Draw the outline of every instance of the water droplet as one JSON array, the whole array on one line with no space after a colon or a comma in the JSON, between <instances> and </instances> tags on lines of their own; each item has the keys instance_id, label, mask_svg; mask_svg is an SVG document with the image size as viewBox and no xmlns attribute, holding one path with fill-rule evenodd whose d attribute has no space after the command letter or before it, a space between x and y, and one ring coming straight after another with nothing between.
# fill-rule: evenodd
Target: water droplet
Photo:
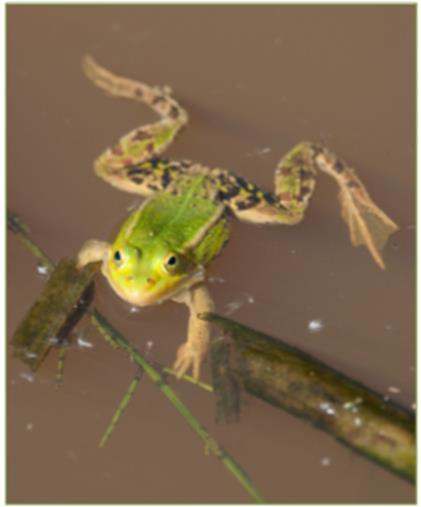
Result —
<instances>
[{"instance_id":1,"label":"water droplet","mask_svg":"<svg viewBox=\"0 0 421 507\"><path fill-rule=\"evenodd\" d=\"M332 416L336 415L336 411L332 404L331 404L328 402L322 402L319 404L319 408L328 415L331 416Z\"/></svg>"},{"instance_id":2,"label":"water droplet","mask_svg":"<svg viewBox=\"0 0 421 507\"><path fill-rule=\"evenodd\" d=\"M129 313L133 314L138 313L140 312L140 308L135 306L131 306L129 309Z\"/></svg>"},{"instance_id":3,"label":"water droplet","mask_svg":"<svg viewBox=\"0 0 421 507\"><path fill-rule=\"evenodd\" d=\"M219 276L210 276L208 279L210 283L221 283L219 284L225 283L225 279Z\"/></svg>"},{"instance_id":4,"label":"water droplet","mask_svg":"<svg viewBox=\"0 0 421 507\"><path fill-rule=\"evenodd\" d=\"M393 329L391 324L386 324L384 327L385 330L388 331L392 331L392 329Z\"/></svg>"},{"instance_id":5,"label":"water droplet","mask_svg":"<svg viewBox=\"0 0 421 507\"><path fill-rule=\"evenodd\" d=\"M355 417L354 419L354 423L357 427L361 427L363 423L362 419L359 417Z\"/></svg>"},{"instance_id":6,"label":"water droplet","mask_svg":"<svg viewBox=\"0 0 421 507\"><path fill-rule=\"evenodd\" d=\"M29 359L34 359L38 357L39 356L35 353L30 351L26 351L28 352L25 352L25 356Z\"/></svg>"},{"instance_id":7,"label":"water droplet","mask_svg":"<svg viewBox=\"0 0 421 507\"><path fill-rule=\"evenodd\" d=\"M33 427L33 424L30 422L26 424L26 427L27 431L32 431Z\"/></svg>"},{"instance_id":8,"label":"water droplet","mask_svg":"<svg viewBox=\"0 0 421 507\"><path fill-rule=\"evenodd\" d=\"M255 300L253 296L249 294L245 294L247 301L250 304L254 304L255 302Z\"/></svg>"},{"instance_id":9,"label":"water droplet","mask_svg":"<svg viewBox=\"0 0 421 507\"><path fill-rule=\"evenodd\" d=\"M80 348L92 348L95 346L90 341L84 340L80 335L77 339L77 343Z\"/></svg>"},{"instance_id":10,"label":"water droplet","mask_svg":"<svg viewBox=\"0 0 421 507\"><path fill-rule=\"evenodd\" d=\"M413 409L411 410L416 410L416 403L414 403L416 402L412 403L411 408Z\"/></svg>"},{"instance_id":11,"label":"water droplet","mask_svg":"<svg viewBox=\"0 0 421 507\"><path fill-rule=\"evenodd\" d=\"M321 465L324 467L330 466L331 464L331 458L327 457L323 457L320 461Z\"/></svg>"},{"instance_id":12,"label":"water droplet","mask_svg":"<svg viewBox=\"0 0 421 507\"><path fill-rule=\"evenodd\" d=\"M389 392L397 394L401 392L400 388L393 386L389 386L388 389Z\"/></svg>"},{"instance_id":13,"label":"water droplet","mask_svg":"<svg viewBox=\"0 0 421 507\"><path fill-rule=\"evenodd\" d=\"M362 404L363 400L362 398L358 397L354 399L354 400L346 402L342 405L344 409L354 413L358 412L358 406Z\"/></svg>"},{"instance_id":14,"label":"water droplet","mask_svg":"<svg viewBox=\"0 0 421 507\"><path fill-rule=\"evenodd\" d=\"M314 320L310 320L308 324L308 330L313 333L315 333L319 332L324 328L324 324L322 320L320 319L312 319Z\"/></svg>"},{"instance_id":15,"label":"water droplet","mask_svg":"<svg viewBox=\"0 0 421 507\"><path fill-rule=\"evenodd\" d=\"M38 263L37 266L37 273L43 277L48 276L49 272L49 271L48 267L41 263Z\"/></svg>"},{"instance_id":16,"label":"water droplet","mask_svg":"<svg viewBox=\"0 0 421 507\"><path fill-rule=\"evenodd\" d=\"M29 372L23 372L18 376L23 379L31 383L34 382L35 378L33 374Z\"/></svg>"}]
</instances>

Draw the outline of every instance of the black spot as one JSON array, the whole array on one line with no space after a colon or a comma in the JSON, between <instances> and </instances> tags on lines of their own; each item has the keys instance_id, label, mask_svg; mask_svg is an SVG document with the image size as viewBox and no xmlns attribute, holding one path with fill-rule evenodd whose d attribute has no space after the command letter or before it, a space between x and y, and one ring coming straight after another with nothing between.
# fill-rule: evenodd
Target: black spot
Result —
<instances>
[{"instance_id":1,"label":"black spot","mask_svg":"<svg viewBox=\"0 0 421 507\"><path fill-rule=\"evenodd\" d=\"M217 196L218 199L223 201L224 200L228 200L236 196L239 192L239 188L233 185L226 188L219 190Z\"/></svg>"},{"instance_id":2,"label":"black spot","mask_svg":"<svg viewBox=\"0 0 421 507\"><path fill-rule=\"evenodd\" d=\"M157 168L160 162L160 160L158 158L154 157L149 161L152 168L155 169Z\"/></svg>"},{"instance_id":3,"label":"black spot","mask_svg":"<svg viewBox=\"0 0 421 507\"><path fill-rule=\"evenodd\" d=\"M306 181L312 179L314 179L314 174L308 170L304 169L305 168L300 168L300 178L302 181Z\"/></svg>"},{"instance_id":4,"label":"black spot","mask_svg":"<svg viewBox=\"0 0 421 507\"><path fill-rule=\"evenodd\" d=\"M247 201L241 201L236 203L236 208L241 211L246 210L252 207Z\"/></svg>"},{"instance_id":5,"label":"black spot","mask_svg":"<svg viewBox=\"0 0 421 507\"><path fill-rule=\"evenodd\" d=\"M151 135L145 131L141 129L139 129L133 137L132 139L135 141L138 141L147 139L151 138Z\"/></svg>"},{"instance_id":6,"label":"black spot","mask_svg":"<svg viewBox=\"0 0 421 507\"><path fill-rule=\"evenodd\" d=\"M128 176L132 176L138 174L143 174L144 172L145 171L138 167L130 167L127 172Z\"/></svg>"},{"instance_id":7,"label":"black spot","mask_svg":"<svg viewBox=\"0 0 421 507\"><path fill-rule=\"evenodd\" d=\"M123 259L122 258L121 254L119 250L115 251L114 255L114 259L118 262L119 262Z\"/></svg>"},{"instance_id":8,"label":"black spot","mask_svg":"<svg viewBox=\"0 0 421 507\"><path fill-rule=\"evenodd\" d=\"M258 203L259 205L260 201L258 197L254 195L250 195L246 200L242 201L238 201L236 204L237 209L240 210L246 210L255 207Z\"/></svg>"},{"instance_id":9,"label":"black spot","mask_svg":"<svg viewBox=\"0 0 421 507\"><path fill-rule=\"evenodd\" d=\"M139 87L135 89L135 95L140 98L143 97L143 90Z\"/></svg>"},{"instance_id":10,"label":"black spot","mask_svg":"<svg viewBox=\"0 0 421 507\"><path fill-rule=\"evenodd\" d=\"M346 184L348 188L358 188L359 186L360 185L356 182L351 180L352 181L347 182Z\"/></svg>"},{"instance_id":11,"label":"black spot","mask_svg":"<svg viewBox=\"0 0 421 507\"><path fill-rule=\"evenodd\" d=\"M175 119L178 118L180 113L179 112L178 108L175 106L171 106L171 108L169 112L169 116L171 119Z\"/></svg>"},{"instance_id":12,"label":"black spot","mask_svg":"<svg viewBox=\"0 0 421 507\"><path fill-rule=\"evenodd\" d=\"M171 178L170 171L167 169L165 169L161 179L161 183L163 188L166 188L170 183L172 179Z\"/></svg>"},{"instance_id":13,"label":"black spot","mask_svg":"<svg viewBox=\"0 0 421 507\"><path fill-rule=\"evenodd\" d=\"M263 195L264 200L269 204L271 204L272 205L277 203L278 202L276 198L270 193L269 192L265 192Z\"/></svg>"},{"instance_id":14,"label":"black spot","mask_svg":"<svg viewBox=\"0 0 421 507\"><path fill-rule=\"evenodd\" d=\"M158 191L160 190L158 186L154 184L148 184L147 186L150 190L154 191Z\"/></svg>"},{"instance_id":15,"label":"black spot","mask_svg":"<svg viewBox=\"0 0 421 507\"><path fill-rule=\"evenodd\" d=\"M343 162L339 160L337 160L334 165L334 170L338 173L342 173L345 169Z\"/></svg>"},{"instance_id":16,"label":"black spot","mask_svg":"<svg viewBox=\"0 0 421 507\"><path fill-rule=\"evenodd\" d=\"M248 182L242 178L240 177L236 177L236 183L242 188L248 190Z\"/></svg>"},{"instance_id":17,"label":"black spot","mask_svg":"<svg viewBox=\"0 0 421 507\"><path fill-rule=\"evenodd\" d=\"M142 184L144 180L143 178L134 176L132 178L131 176L131 181L136 184Z\"/></svg>"},{"instance_id":18,"label":"black spot","mask_svg":"<svg viewBox=\"0 0 421 507\"><path fill-rule=\"evenodd\" d=\"M164 102L167 100L162 96L157 96L152 100L152 104L155 105L161 103L159 102Z\"/></svg>"}]
</instances>

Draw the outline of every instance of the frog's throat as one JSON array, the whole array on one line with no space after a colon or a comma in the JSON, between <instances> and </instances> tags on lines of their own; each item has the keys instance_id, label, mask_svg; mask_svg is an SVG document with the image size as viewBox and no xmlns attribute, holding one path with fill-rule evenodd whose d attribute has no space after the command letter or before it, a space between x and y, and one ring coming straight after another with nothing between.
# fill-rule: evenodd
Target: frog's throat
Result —
<instances>
[{"instance_id":1,"label":"frog's throat","mask_svg":"<svg viewBox=\"0 0 421 507\"><path fill-rule=\"evenodd\" d=\"M181 281L169 290L165 288L161 291L153 293L143 292L139 292L135 295L131 294L127 292L113 280L108 267L108 262L104 261L101 270L110 285L117 295L125 301L135 306L139 306L141 307L159 304L167 300L177 297L180 293L205 280L205 270L203 266L199 266L186 278Z\"/></svg>"}]
</instances>

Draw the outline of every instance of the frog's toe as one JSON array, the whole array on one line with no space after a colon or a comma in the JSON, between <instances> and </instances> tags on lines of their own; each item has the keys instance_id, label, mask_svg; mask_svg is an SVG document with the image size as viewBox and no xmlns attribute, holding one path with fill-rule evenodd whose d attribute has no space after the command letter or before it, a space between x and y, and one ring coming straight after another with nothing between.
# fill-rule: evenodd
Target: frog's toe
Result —
<instances>
[{"instance_id":1,"label":"frog's toe","mask_svg":"<svg viewBox=\"0 0 421 507\"><path fill-rule=\"evenodd\" d=\"M200 374L200 369L203 359L203 355L188 342L186 342L178 349L175 363L174 364L174 369L176 373L177 378L181 378L191 367L192 371L192 375L195 380L199 380Z\"/></svg>"}]
</instances>

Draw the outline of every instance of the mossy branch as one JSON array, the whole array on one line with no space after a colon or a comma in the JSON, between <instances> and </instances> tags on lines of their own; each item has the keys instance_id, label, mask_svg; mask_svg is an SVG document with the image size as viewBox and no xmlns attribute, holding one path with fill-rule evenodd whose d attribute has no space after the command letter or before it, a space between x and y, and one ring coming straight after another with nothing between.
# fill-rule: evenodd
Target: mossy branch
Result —
<instances>
[{"instance_id":1,"label":"mossy branch","mask_svg":"<svg viewBox=\"0 0 421 507\"><path fill-rule=\"evenodd\" d=\"M218 326L230 338L227 348L226 339L217 340L214 345L225 356L230 349L229 368L222 368L222 381L227 371L249 393L265 401L294 415L305 419L333 436L340 442L391 471L413 482L415 481L416 463L415 434L415 415L392 401L386 402L382 396L356 381L346 376L299 349L293 347L281 339L270 337L231 320L215 314L207 314L202 317ZM222 360L227 364L227 357Z\"/></svg>"}]
</instances>

